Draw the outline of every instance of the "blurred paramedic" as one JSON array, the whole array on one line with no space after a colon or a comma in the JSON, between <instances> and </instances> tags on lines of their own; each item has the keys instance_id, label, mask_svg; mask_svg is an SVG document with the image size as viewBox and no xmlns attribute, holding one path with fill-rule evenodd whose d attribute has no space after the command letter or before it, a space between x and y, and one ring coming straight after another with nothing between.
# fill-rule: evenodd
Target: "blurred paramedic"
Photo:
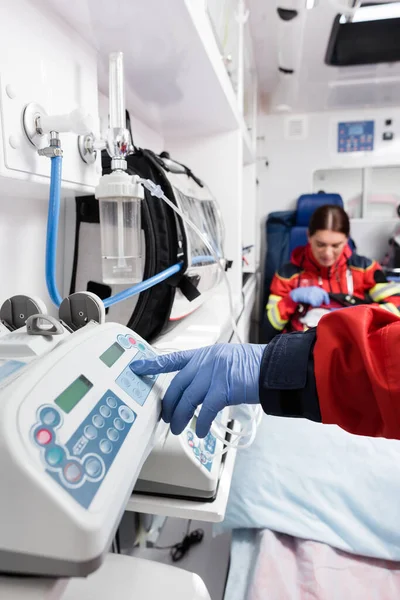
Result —
<instances>
[{"instance_id":1,"label":"blurred paramedic","mask_svg":"<svg viewBox=\"0 0 400 600\"><path fill-rule=\"evenodd\" d=\"M171 383L164 397L162 416L175 435L181 433L193 416L197 407L202 405L196 426L198 437L205 437L217 413L227 406L245 403L256 404L260 402L265 413L276 416L305 418L322 423L335 424L354 434L400 439L400 375L399 360L400 338L400 317L377 306L365 305L336 311L324 316L317 327L306 331L277 336L267 345L245 344L223 344L160 356L152 360L135 361L130 365L136 374L145 375L179 371Z\"/></svg>"},{"instance_id":2,"label":"blurred paramedic","mask_svg":"<svg viewBox=\"0 0 400 600\"><path fill-rule=\"evenodd\" d=\"M308 233L308 244L297 248L293 251L290 262L279 269L272 280L266 312L266 321L264 331L264 341L270 341L277 333L307 329L307 312L317 307L330 310L372 301L378 303L395 314L399 314L400 298L400 284L387 282L379 264L374 261L353 252L349 245L350 225L348 216L342 208L335 205L324 205L317 209L311 217ZM313 319L310 313L309 321Z\"/></svg>"}]
</instances>

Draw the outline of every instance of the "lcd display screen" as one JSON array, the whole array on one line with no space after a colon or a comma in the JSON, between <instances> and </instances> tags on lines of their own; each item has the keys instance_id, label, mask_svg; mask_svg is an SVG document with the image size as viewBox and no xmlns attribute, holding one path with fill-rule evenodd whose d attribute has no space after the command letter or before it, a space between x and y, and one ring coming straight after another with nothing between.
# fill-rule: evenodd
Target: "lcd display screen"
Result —
<instances>
[{"instance_id":1,"label":"lcd display screen","mask_svg":"<svg viewBox=\"0 0 400 600\"><path fill-rule=\"evenodd\" d=\"M352 136L356 136L363 135L364 129L363 125L361 124L352 124L354 125L350 125L348 129L348 135Z\"/></svg>"},{"instance_id":2,"label":"lcd display screen","mask_svg":"<svg viewBox=\"0 0 400 600\"><path fill-rule=\"evenodd\" d=\"M122 356L125 351L116 341L112 346L107 349L100 357L100 359L105 365L109 367L113 366L118 359Z\"/></svg>"},{"instance_id":3,"label":"lcd display screen","mask_svg":"<svg viewBox=\"0 0 400 600\"><path fill-rule=\"evenodd\" d=\"M86 394L94 385L83 375L79 377L59 395L55 400L55 404L60 408L66 413L70 413L73 408L81 401Z\"/></svg>"}]
</instances>

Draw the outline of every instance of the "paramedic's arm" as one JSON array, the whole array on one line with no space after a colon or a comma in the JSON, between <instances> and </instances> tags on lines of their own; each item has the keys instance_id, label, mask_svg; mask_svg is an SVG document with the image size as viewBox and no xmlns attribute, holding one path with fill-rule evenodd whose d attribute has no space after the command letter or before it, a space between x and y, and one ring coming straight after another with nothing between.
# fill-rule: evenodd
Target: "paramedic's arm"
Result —
<instances>
[{"instance_id":1,"label":"paramedic's arm","mask_svg":"<svg viewBox=\"0 0 400 600\"><path fill-rule=\"evenodd\" d=\"M264 331L265 341L270 341L277 335L281 333L292 316L295 312L298 304L292 300L290 296L290 291L295 288L298 277L297 274L293 276L285 277L286 273L282 272L278 272L274 277L271 284L269 297L266 309L266 315Z\"/></svg>"},{"instance_id":2,"label":"paramedic's arm","mask_svg":"<svg viewBox=\"0 0 400 600\"><path fill-rule=\"evenodd\" d=\"M334 312L322 318L317 328L304 333L295 333L275 338L264 351L260 375L260 401L266 413L279 416L302 417L329 424L335 424L354 434L400 439L400 318L389 312L373 306L360 306Z\"/></svg>"},{"instance_id":3,"label":"paramedic's arm","mask_svg":"<svg viewBox=\"0 0 400 600\"><path fill-rule=\"evenodd\" d=\"M400 315L400 283L394 282L389 282L384 274L380 265L375 261L373 261L371 267L365 270L364 279L365 290L369 295L373 301L390 312L396 315Z\"/></svg>"}]
</instances>

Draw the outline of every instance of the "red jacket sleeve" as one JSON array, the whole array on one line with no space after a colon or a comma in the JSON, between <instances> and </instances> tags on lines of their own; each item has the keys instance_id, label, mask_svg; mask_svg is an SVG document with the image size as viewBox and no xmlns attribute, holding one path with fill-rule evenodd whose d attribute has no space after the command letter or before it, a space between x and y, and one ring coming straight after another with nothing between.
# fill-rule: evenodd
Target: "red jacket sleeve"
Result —
<instances>
[{"instance_id":1,"label":"red jacket sleeve","mask_svg":"<svg viewBox=\"0 0 400 600\"><path fill-rule=\"evenodd\" d=\"M365 270L364 277L364 291L369 294L372 300L393 314L400 315L399 309L400 307L400 283L387 281L381 267L378 262L373 261L371 266Z\"/></svg>"},{"instance_id":2,"label":"red jacket sleeve","mask_svg":"<svg viewBox=\"0 0 400 600\"><path fill-rule=\"evenodd\" d=\"M317 329L317 337L314 349L314 370L322 422L337 425L354 434L400 439L400 317L374 306L360 306L334 312L322 318Z\"/></svg>"},{"instance_id":3,"label":"red jacket sleeve","mask_svg":"<svg viewBox=\"0 0 400 600\"><path fill-rule=\"evenodd\" d=\"M298 304L292 300L289 292L297 286L298 277L297 275L286 278L276 273L272 281L270 289L270 294L266 308L268 320L274 329L278 331L282 331L287 323L295 312Z\"/></svg>"}]
</instances>

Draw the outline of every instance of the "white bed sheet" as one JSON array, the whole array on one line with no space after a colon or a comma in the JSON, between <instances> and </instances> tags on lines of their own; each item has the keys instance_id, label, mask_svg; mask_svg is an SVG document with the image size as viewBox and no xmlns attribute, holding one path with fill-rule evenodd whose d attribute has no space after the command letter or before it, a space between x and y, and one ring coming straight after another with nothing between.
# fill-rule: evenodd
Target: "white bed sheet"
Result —
<instances>
[{"instance_id":1,"label":"white bed sheet","mask_svg":"<svg viewBox=\"0 0 400 600\"><path fill-rule=\"evenodd\" d=\"M400 441L351 436L336 426L327 426L300 419L284 419L264 416L253 447L238 452L225 521L215 528L216 533L230 529L265 528L304 539L318 541L344 551L358 555L400 561Z\"/></svg>"}]
</instances>

